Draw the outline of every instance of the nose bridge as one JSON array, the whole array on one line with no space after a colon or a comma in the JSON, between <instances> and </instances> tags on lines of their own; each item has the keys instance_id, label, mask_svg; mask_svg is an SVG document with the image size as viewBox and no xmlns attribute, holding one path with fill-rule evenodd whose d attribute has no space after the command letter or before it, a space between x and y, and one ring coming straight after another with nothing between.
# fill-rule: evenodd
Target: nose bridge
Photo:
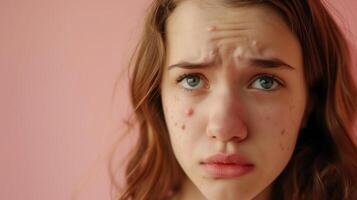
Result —
<instances>
[{"instance_id":1,"label":"nose bridge","mask_svg":"<svg viewBox=\"0 0 357 200\"><path fill-rule=\"evenodd\" d=\"M225 86L226 87L221 87L219 91L217 91L215 96L213 97L212 104L209 111L209 118L206 132L209 137L212 138L224 141L235 140L244 140L247 136L247 128L244 121L244 105L239 93L236 88L232 88Z\"/></svg>"}]
</instances>

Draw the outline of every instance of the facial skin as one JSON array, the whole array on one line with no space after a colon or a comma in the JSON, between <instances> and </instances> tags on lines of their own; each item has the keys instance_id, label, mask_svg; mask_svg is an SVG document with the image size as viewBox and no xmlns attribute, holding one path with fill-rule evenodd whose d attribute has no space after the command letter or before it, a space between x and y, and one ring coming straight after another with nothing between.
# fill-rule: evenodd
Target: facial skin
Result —
<instances>
[{"instance_id":1,"label":"facial skin","mask_svg":"<svg viewBox=\"0 0 357 200\"><path fill-rule=\"evenodd\" d=\"M196 1L182 1L167 20L167 55L161 88L162 101L166 122L175 156L188 178L183 184L181 199L190 199L229 200L268 199L272 183L285 168L291 157L294 149L306 106L307 96L303 74L303 65L300 45L296 37L292 34L282 18L271 8L264 6L255 6L230 8L214 3L209 4ZM247 158L254 166L253 170L243 176L231 178L217 178L203 170L200 161L216 153L238 154ZM183 66L175 65L182 62L197 63L205 63L199 66L191 64ZM285 64L261 61L261 60L279 60Z\"/></svg>"}]
</instances>

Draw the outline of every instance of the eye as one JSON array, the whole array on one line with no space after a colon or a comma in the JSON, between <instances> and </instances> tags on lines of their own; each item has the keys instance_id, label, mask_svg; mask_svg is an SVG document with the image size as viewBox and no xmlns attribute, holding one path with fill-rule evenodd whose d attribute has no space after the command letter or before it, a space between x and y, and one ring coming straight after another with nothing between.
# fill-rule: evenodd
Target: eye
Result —
<instances>
[{"instance_id":1,"label":"eye","mask_svg":"<svg viewBox=\"0 0 357 200\"><path fill-rule=\"evenodd\" d=\"M176 82L182 87L186 90L190 91L195 90L201 89L205 87L205 79L201 76L203 75L197 74L184 74L178 78Z\"/></svg>"},{"instance_id":2,"label":"eye","mask_svg":"<svg viewBox=\"0 0 357 200\"><path fill-rule=\"evenodd\" d=\"M251 85L252 88L260 90L269 91L273 91L277 89L279 87L283 85L274 77L276 76L270 75L262 75L258 76Z\"/></svg>"}]
</instances>

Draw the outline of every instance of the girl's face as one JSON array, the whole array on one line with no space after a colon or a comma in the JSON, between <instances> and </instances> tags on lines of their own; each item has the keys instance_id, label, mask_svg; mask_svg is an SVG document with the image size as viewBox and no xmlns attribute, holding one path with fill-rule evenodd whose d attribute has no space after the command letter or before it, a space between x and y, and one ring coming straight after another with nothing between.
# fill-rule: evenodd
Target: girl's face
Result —
<instances>
[{"instance_id":1,"label":"girl's face","mask_svg":"<svg viewBox=\"0 0 357 200\"><path fill-rule=\"evenodd\" d=\"M292 156L306 106L307 94L304 81L301 48L297 39L289 30L283 19L271 7L261 6L228 8L219 5L198 3L194 1L184 1L175 10L167 21L167 57L161 85L162 104L173 150L180 165L189 178L183 188L189 190L197 189L208 199L263 199L268 195L271 184L284 169Z\"/></svg>"}]
</instances>

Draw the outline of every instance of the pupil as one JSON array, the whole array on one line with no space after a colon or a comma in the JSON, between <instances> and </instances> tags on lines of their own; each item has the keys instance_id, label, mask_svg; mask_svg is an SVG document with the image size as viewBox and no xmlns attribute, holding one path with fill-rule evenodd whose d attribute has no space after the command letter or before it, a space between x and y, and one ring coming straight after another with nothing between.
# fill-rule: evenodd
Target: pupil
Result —
<instances>
[{"instance_id":1,"label":"pupil","mask_svg":"<svg viewBox=\"0 0 357 200\"><path fill-rule=\"evenodd\" d=\"M199 81L199 78L197 77L192 76L187 78L187 82L189 86L193 87L197 85Z\"/></svg>"},{"instance_id":2,"label":"pupil","mask_svg":"<svg viewBox=\"0 0 357 200\"><path fill-rule=\"evenodd\" d=\"M260 83L264 89L268 89L272 87L273 85L273 80L271 78L267 77L263 77L260 82Z\"/></svg>"}]
</instances>

